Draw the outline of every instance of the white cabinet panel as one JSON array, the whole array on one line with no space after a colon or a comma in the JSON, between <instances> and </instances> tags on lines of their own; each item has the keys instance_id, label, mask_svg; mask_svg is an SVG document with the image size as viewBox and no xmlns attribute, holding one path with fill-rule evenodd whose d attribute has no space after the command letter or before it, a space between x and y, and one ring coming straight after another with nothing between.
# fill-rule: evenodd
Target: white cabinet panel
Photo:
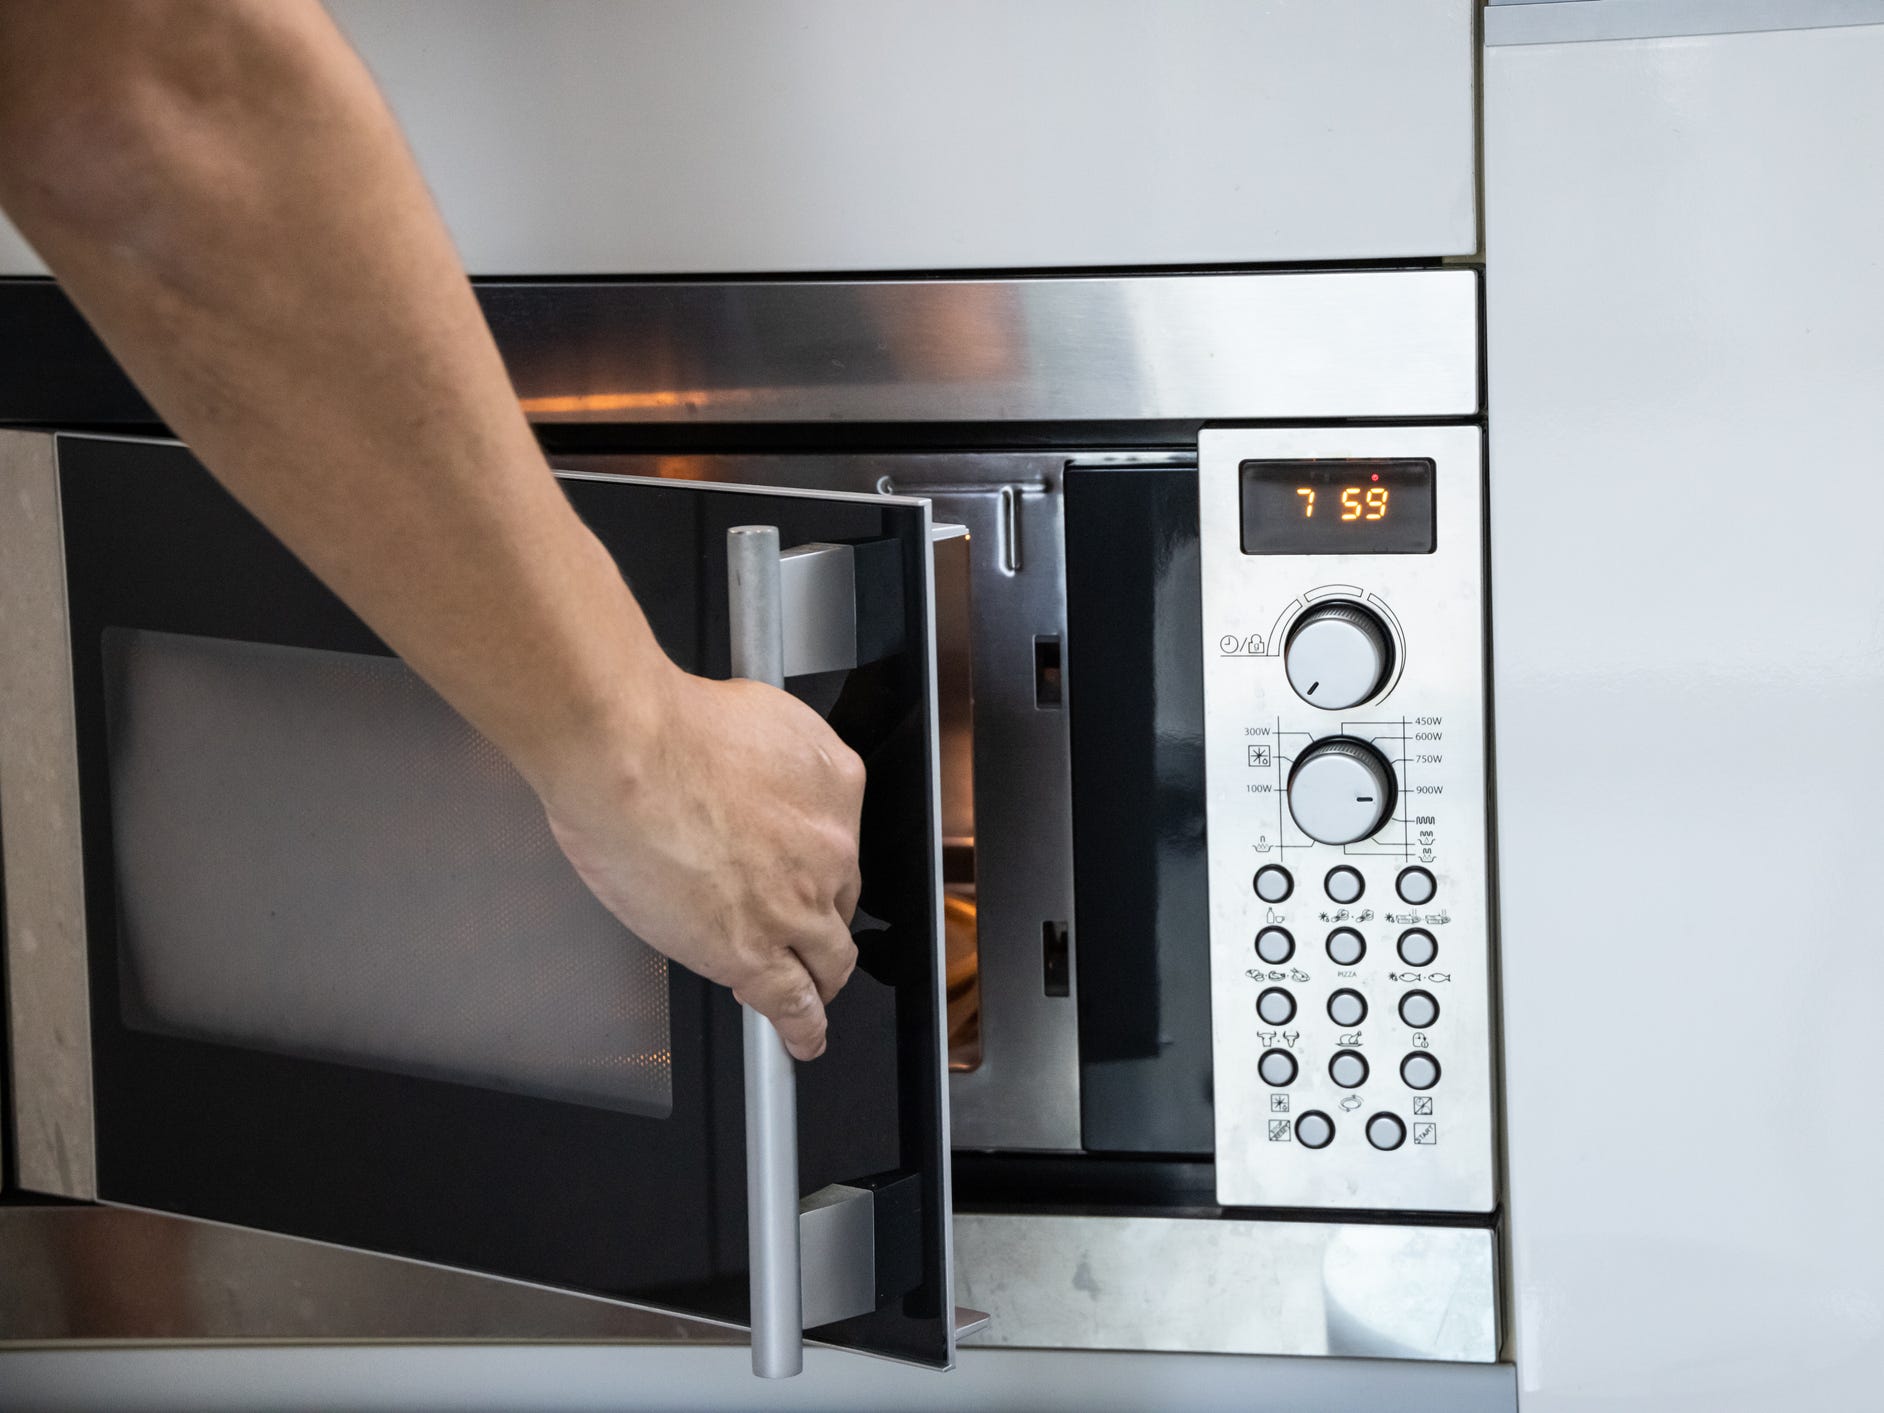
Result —
<instances>
[{"instance_id":1,"label":"white cabinet panel","mask_svg":"<svg viewBox=\"0 0 1884 1413\"><path fill-rule=\"evenodd\" d=\"M1431 256L1470 252L1476 244L1473 168L1473 0L1035 0L1018 5L1002 0L797 0L785 6L717 0L337 0L330 5L385 87L474 274L786 272L1147 265ZM0 224L0 275L39 268L16 236Z\"/></svg>"},{"instance_id":2,"label":"white cabinet panel","mask_svg":"<svg viewBox=\"0 0 1884 1413\"><path fill-rule=\"evenodd\" d=\"M1515 1346L1525 1413L1874 1408L1884 1326L1877 1010L1884 995L1878 797L1884 790L1884 264L1878 259L1884 220L1884 26L1488 48L1486 81L1491 545Z\"/></svg>"}]
</instances>

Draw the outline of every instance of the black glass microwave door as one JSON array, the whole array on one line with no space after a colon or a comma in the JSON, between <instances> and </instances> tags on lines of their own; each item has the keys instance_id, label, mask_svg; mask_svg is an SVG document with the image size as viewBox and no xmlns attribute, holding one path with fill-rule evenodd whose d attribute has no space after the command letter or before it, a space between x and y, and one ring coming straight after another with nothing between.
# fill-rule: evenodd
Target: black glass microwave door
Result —
<instances>
[{"instance_id":1,"label":"black glass microwave door","mask_svg":"<svg viewBox=\"0 0 1884 1413\"><path fill-rule=\"evenodd\" d=\"M100 1195L106 1200L313 1238L744 1324L748 1316L740 1013L728 994L660 958L594 903L562 859L524 782L178 446L64 436L58 439L82 801ZM931 1365L949 1361L950 1325L926 519L921 506L613 479L565 478L569 500L615 556L668 652L686 669L727 676L725 530L740 523L778 524L783 545L832 540L878 544L872 608L903 613L902 646L820 690L819 706L867 762L863 911L883 930L861 939L865 964L831 1008L830 1051L799 1071L801 1190L895 1173L900 1246L875 1313L814 1331L815 1338Z\"/></svg>"}]
</instances>

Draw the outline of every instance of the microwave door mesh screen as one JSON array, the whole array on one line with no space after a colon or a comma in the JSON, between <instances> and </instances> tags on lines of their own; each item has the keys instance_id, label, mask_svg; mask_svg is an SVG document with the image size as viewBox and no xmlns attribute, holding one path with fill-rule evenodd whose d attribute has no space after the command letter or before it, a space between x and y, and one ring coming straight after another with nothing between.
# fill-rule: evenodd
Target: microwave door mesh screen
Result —
<instances>
[{"instance_id":1,"label":"microwave door mesh screen","mask_svg":"<svg viewBox=\"0 0 1884 1413\"><path fill-rule=\"evenodd\" d=\"M124 1021L139 1029L662 1117L672 1106L667 963L597 903L559 851L534 794L497 751L398 659L115 628L105 634L112 810Z\"/></svg>"}]
</instances>

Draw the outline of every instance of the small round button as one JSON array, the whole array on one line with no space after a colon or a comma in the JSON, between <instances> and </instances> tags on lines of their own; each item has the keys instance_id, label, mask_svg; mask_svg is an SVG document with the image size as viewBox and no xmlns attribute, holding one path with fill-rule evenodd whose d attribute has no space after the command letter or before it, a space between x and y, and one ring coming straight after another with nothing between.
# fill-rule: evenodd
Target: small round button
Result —
<instances>
[{"instance_id":1,"label":"small round button","mask_svg":"<svg viewBox=\"0 0 1884 1413\"><path fill-rule=\"evenodd\" d=\"M1295 1016L1296 1005L1292 996L1287 990L1272 987L1263 991L1258 998L1256 1008L1261 1019L1272 1025L1285 1024Z\"/></svg>"},{"instance_id":2,"label":"small round button","mask_svg":"<svg viewBox=\"0 0 1884 1413\"><path fill-rule=\"evenodd\" d=\"M1366 1081L1369 1070L1367 1062L1359 1052L1349 1049L1337 1051L1329 1062L1329 1074L1333 1081L1341 1087L1350 1089L1357 1088Z\"/></svg>"},{"instance_id":3,"label":"small round button","mask_svg":"<svg viewBox=\"0 0 1884 1413\"><path fill-rule=\"evenodd\" d=\"M1330 996L1327 1008L1329 1017L1338 1025L1348 1027L1360 1024L1367 1014L1367 1003L1360 993L1350 989L1340 989Z\"/></svg>"},{"instance_id":4,"label":"small round button","mask_svg":"<svg viewBox=\"0 0 1884 1413\"><path fill-rule=\"evenodd\" d=\"M1255 950L1260 959L1273 965L1278 965L1286 962L1294 955L1295 943L1291 933L1282 927L1264 927L1255 937Z\"/></svg>"},{"instance_id":5,"label":"small round button","mask_svg":"<svg viewBox=\"0 0 1884 1413\"><path fill-rule=\"evenodd\" d=\"M1292 1054L1285 1050L1272 1048L1264 1052L1258 1062L1259 1075L1265 1084L1273 1088L1285 1087L1293 1082L1298 1072L1297 1063Z\"/></svg>"},{"instance_id":6,"label":"small round button","mask_svg":"<svg viewBox=\"0 0 1884 1413\"><path fill-rule=\"evenodd\" d=\"M1402 870L1396 878L1396 888L1400 897L1409 904L1422 905L1431 901L1436 892L1436 882L1432 873L1423 867L1413 866Z\"/></svg>"},{"instance_id":7,"label":"small round button","mask_svg":"<svg viewBox=\"0 0 1884 1413\"><path fill-rule=\"evenodd\" d=\"M1391 1113L1380 1112L1371 1116L1367 1122L1365 1132L1369 1143L1377 1149L1388 1151L1396 1149L1404 1143L1406 1134L1405 1126L1399 1118Z\"/></svg>"},{"instance_id":8,"label":"small round button","mask_svg":"<svg viewBox=\"0 0 1884 1413\"><path fill-rule=\"evenodd\" d=\"M1402 933L1398 942L1398 952L1403 961L1416 968L1430 965L1436 957L1437 945L1433 935L1424 929L1414 928Z\"/></svg>"},{"instance_id":9,"label":"small round button","mask_svg":"<svg viewBox=\"0 0 1884 1413\"><path fill-rule=\"evenodd\" d=\"M1295 1122L1294 1130L1297 1141L1312 1150L1327 1147L1334 1137L1334 1124L1330 1117L1321 1111L1309 1111L1300 1115Z\"/></svg>"},{"instance_id":10,"label":"small round button","mask_svg":"<svg viewBox=\"0 0 1884 1413\"><path fill-rule=\"evenodd\" d=\"M1258 897L1266 902L1273 903L1284 901L1291 895L1293 888L1292 876L1287 869L1277 865L1269 865L1260 869L1254 877L1254 889Z\"/></svg>"},{"instance_id":11,"label":"small round button","mask_svg":"<svg viewBox=\"0 0 1884 1413\"><path fill-rule=\"evenodd\" d=\"M1434 1025L1439 1015L1440 1009L1437 1000L1425 991L1416 990L1405 993L1399 1004L1399 1015L1404 1023L1415 1030L1422 1030Z\"/></svg>"},{"instance_id":12,"label":"small round button","mask_svg":"<svg viewBox=\"0 0 1884 1413\"><path fill-rule=\"evenodd\" d=\"M1364 892L1364 880L1358 870L1346 865L1335 867L1328 872L1325 879L1325 888L1328 896L1337 903L1348 904L1357 901Z\"/></svg>"},{"instance_id":13,"label":"small round button","mask_svg":"<svg viewBox=\"0 0 1884 1413\"><path fill-rule=\"evenodd\" d=\"M1440 1076L1439 1062L1426 1052L1413 1052L1404 1058L1400 1067L1401 1077L1408 1086L1417 1090L1429 1090L1438 1083Z\"/></svg>"},{"instance_id":14,"label":"small round button","mask_svg":"<svg viewBox=\"0 0 1884 1413\"><path fill-rule=\"evenodd\" d=\"M1364 957L1366 950L1365 939L1357 930L1343 927L1331 931L1327 939L1326 948L1329 958L1339 966L1354 966Z\"/></svg>"}]
</instances>

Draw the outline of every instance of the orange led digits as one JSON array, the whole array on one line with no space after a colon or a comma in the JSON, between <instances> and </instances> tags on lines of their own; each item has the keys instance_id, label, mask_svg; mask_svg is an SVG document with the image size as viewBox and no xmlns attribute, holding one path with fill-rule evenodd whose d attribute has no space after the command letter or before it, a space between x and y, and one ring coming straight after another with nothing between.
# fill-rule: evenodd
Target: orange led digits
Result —
<instances>
[{"instance_id":1,"label":"orange led digits","mask_svg":"<svg viewBox=\"0 0 1884 1413\"><path fill-rule=\"evenodd\" d=\"M1298 458L1242 461L1237 467L1242 553L1250 555L1321 555L1430 554L1435 548L1435 466L1429 458Z\"/></svg>"}]
</instances>

